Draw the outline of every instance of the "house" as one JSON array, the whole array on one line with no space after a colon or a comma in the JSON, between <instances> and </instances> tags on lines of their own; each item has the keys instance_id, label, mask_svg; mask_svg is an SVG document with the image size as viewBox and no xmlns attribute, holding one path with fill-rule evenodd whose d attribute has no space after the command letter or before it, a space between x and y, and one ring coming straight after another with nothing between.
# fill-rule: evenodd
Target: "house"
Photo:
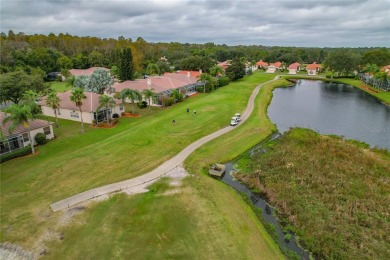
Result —
<instances>
[{"instance_id":1,"label":"house","mask_svg":"<svg viewBox=\"0 0 390 260\"><path fill-rule=\"evenodd\" d=\"M96 71L98 69L103 69L109 72L110 70L106 68L102 67L92 67L88 69L73 69L69 70L69 72L71 75L76 77L77 76L85 75L86 76L91 76L95 70Z\"/></svg>"},{"instance_id":2,"label":"house","mask_svg":"<svg viewBox=\"0 0 390 260\"><path fill-rule=\"evenodd\" d=\"M298 74L296 73L300 71L300 66L301 64L297 62L293 63L288 66L288 72L289 70L288 74Z\"/></svg>"},{"instance_id":3,"label":"house","mask_svg":"<svg viewBox=\"0 0 390 260\"><path fill-rule=\"evenodd\" d=\"M278 61L278 62L273 63L269 64L267 68L266 73L275 73L277 69L278 70L285 69L283 68L283 64L282 63Z\"/></svg>"},{"instance_id":4,"label":"house","mask_svg":"<svg viewBox=\"0 0 390 260\"><path fill-rule=\"evenodd\" d=\"M120 83L116 83L112 86L115 90L114 93L119 93L125 89L132 89L141 92L146 89L153 89L157 97L162 96L169 96L173 90L177 90L185 96L189 96L196 93L196 88L198 85L197 78L190 76L193 75L200 75L200 72L194 71L182 71L175 73L166 73L162 76L155 76L144 79L139 79L132 81L128 80ZM153 105L160 105L158 102L150 104ZM130 102L130 100L126 100L126 102Z\"/></svg>"},{"instance_id":5,"label":"house","mask_svg":"<svg viewBox=\"0 0 390 260\"><path fill-rule=\"evenodd\" d=\"M231 65L231 60L226 60L228 61L221 62L217 64L218 66L225 70Z\"/></svg>"},{"instance_id":6,"label":"house","mask_svg":"<svg viewBox=\"0 0 390 260\"><path fill-rule=\"evenodd\" d=\"M202 70L196 71L181 70L176 72L178 73L176 74L183 74L188 76L188 78L195 78L195 79L199 77L202 73ZM164 75L167 74L166 72Z\"/></svg>"},{"instance_id":7,"label":"house","mask_svg":"<svg viewBox=\"0 0 390 260\"><path fill-rule=\"evenodd\" d=\"M381 71L387 72L386 73L389 77L390 75L390 65L386 65L388 66L383 66L381 69Z\"/></svg>"},{"instance_id":8,"label":"house","mask_svg":"<svg viewBox=\"0 0 390 260\"><path fill-rule=\"evenodd\" d=\"M310 75L317 75L320 71L322 66L320 64L316 64L315 62L312 64L310 64L306 66L306 70L309 76Z\"/></svg>"},{"instance_id":9,"label":"house","mask_svg":"<svg viewBox=\"0 0 390 260\"><path fill-rule=\"evenodd\" d=\"M267 69L268 67L268 63L263 61L264 60L261 60L257 62L256 65L259 69Z\"/></svg>"},{"instance_id":10,"label":"house","mask_svg":"<svg viewBox=\"0 0 390 260\"><path fill-rule=\"evenodd\" d=\"M9 129L11 123L10 121L5 124L1 123L6 116L6 113L0 111L1 129L2 132L5 136L4 140L0 140L0 154L5 154L25 147L31 144L36 145L35 139L36 133L44 133L47 139L54 139L54 134L52 124L54 123L43 120L29 120L29 124L27 128L22 124L18 125L14 129L10 134ZM29 133L31 138L32 140L29 139Z\"/></svg>"},{"instance_id":11,"label":"house","mask_svg":"<svg viewBox=\"0 0 390 260\"><path fill-rule=\"evenodd\" d=\"M106 121L106 108L101 108L96 114L96 111L99 105L99 96L101 95L91 92L83 92L87 98L82 101L82 108L81 106L83 122L90 124L92 124L94 119L97 122ZM80 121L80 114L79 107L76 106L75 103L70 100L70 96L72 95L72 91L70 90L65 92L57 94L60 99L60 107L57 111L57 116L58 118L76 121ZM46 106L45 97L39 103L42 109L43 114L51 117L55 117L54 111L50 106ZM112 111L110 108L109 115L116 113L120 115L124 110L121 100L115 99L116 104Z\"/></svg>"}]
</instances>

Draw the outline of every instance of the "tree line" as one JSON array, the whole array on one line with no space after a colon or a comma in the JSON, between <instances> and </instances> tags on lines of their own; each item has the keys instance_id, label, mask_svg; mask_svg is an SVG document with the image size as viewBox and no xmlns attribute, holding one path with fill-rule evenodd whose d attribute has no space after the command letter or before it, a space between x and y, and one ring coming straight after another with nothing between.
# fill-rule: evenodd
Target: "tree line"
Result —
<instances>
[{"instance_id":1,"label":"tree line","mask_svg":"<svg viewBox=\"0 0 390 260\"><path fill-rule=\"evenodd\" d=\"M57 71L65 71L72 68L79 69L84 69L94 66L111 67L118 66L119 58L119 51L125 48L130 48L132 52L135 71L140 74L147 74L151 68L150 64L158 64L164 71L170 68L159 58L164 57L168 58L169 65L175 69L201 70L207 72L218 62L242 58L250 62L255 62L261 59L267 62L281 61L289 64L294 62L307 63L323 63L329 54L339 51L346 52L360 59L360 64L375 64L379 66L389 65L390 61L387 48L322 48L288 47L254 45L248 46L230 46L223 44L206 43L202 44L196 44L172 42L168 43L156 43L148 42L139 37L134 41L130 38L120 36L116 39L110 38L82 37L61 33L57 35L51 33L47 35L39 34L27 35L22 32L16 33L10 30L7 34L3 32L0 36L0 72L4 73L19 70L24 70L30 74L39 69L46 73Z\"/></svg>"}]
</instances>

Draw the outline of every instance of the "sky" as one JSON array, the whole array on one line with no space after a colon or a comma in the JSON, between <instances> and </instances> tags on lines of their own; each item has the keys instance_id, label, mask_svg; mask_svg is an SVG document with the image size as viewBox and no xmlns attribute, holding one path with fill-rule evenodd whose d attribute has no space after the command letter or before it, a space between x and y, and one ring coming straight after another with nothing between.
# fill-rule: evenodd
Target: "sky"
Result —
<instances>
[{"instance_id":1,"label":"sky","mask_svg":"<svg viewBox=\"0 0 390 260\"><path fill-rule=\"evenodd\" d=\"M390 0L243 0L237 1L227 0L75 0L0 0L0 31L6 33L10 30L31 34L67 33L80 36L93 36L103 38L117 38L121 36L135 40L140 37L149 42L213 43L217 44L314 47L390 47Z\"/></svg>"}]
</instances>

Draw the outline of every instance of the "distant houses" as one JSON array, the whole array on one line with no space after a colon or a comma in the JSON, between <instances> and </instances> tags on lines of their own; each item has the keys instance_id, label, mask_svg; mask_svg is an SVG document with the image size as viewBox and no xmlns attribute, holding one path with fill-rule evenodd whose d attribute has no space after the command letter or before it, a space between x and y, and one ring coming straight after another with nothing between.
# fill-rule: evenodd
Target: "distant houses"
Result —
<instances>
[{"instance_id":1,"label":"distant houses","mask_svg":"<svg viewBox=\"0 0 390 260\"><path fill-rule=\"evenodd\" d=\"M268 63L263 61L264 60L261 60L257 62L256 65L258 68L259 69L267 69L268 67Z\"/></svg>"},{"instance_id":2,"label":"distant houses","mask_svg":"<svg viewBox=\"0 0 390 260\"><path fill-rule=\"evenodd\" d=\"M10 121L5 124L2 123L0 124L1 128L1 132L5 135L3 139L4 140L0 140L0 154L5 154L25 147L32 144L36 146L35 137L38 133L43 133L46 135L46 139L54 139L54 134L52 126L53 123L43 120L30 120L27 128L22 124L18 125L14 129L10 134L9 129L11 123ZM0 112L1 123L2 121L7 115L6 113ZM29 138L29 132L32 139L31 141Z\"/></svg>"},{"instance_id":3,"label":"distant houses","mask_svg":"<svg viewBox=\"0 0 390 260\"><path fill-rule=\"evenodd\" d=\"M285 69L283 68L283 64L281 62L277 61L277 62L269 64L267 68L266 73L275 73L277 69L278 70Z\"/></svg>"}]
</instances>

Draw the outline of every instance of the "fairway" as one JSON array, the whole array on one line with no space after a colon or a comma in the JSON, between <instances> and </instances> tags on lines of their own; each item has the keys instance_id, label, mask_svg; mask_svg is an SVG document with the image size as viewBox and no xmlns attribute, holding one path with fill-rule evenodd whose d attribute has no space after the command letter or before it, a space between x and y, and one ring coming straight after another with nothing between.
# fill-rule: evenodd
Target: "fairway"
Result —
<instances>
[{"instance_id":1,"label":"fairway","mask_svg":"<svg viewBox=\"0 0 390 260\"><path fill-rule=\"evenodd\" d=\"M204 94L188 99L184 102L163 110L156 110L139 118L121 118L118 127L110 129L87 128L86 133L79 134L80 125L76 122L60 121L62 126L57 132L58 139L38 148L39 156L17 159L3 164L1 177L2 213L1 241L8 241L19 244L29 250L37 251L47 242L37 240L36 237L44 237L52 225L56 229L67 229L58 225L63 213L52 213L48 205L55 201L91 188L130 178L149 171L176 154L190 143L227 125L232 114L243 110L251 93L256 85L273 78L273 75L255 74L250 77L220 89L211 94ZM203 218L199 221L208 227L214 226L220 232L228 225L234 225L233 212L228 211L225 221L216 225L210 220ZM242 247L246 247L245 241L250 238L245 232L233 239L227 235L223 238L234 244L240 241ZM245 211L246 205L232 191L225 187L220 187L237 201L238 207ZM239 217L255 226L259 225L248 209L249 212ZM220 184L201 176L201 184L208 183L209 187ZM94 208L81 215L83 222L93 214ZM213 213L214 207L196 208L204 213ZM219 212L232 202L226 201L216 206ZM197 111L197 116L189 115L185 112L187 107ZM266 235L258 233L255 228L254 235L259 242ZM234 246L228 255L243 251ZM189 186L189 188L204 194L203 189ZM118 246L119 240L109 239L111 244ZM117 215L115 211L105 213L113 216ZM93 224L85 224L85 228L93 228ZM178 123L175 125L170 124L173 119ZM86 239L95 234L85 234ZM273 252L279 252L274 244ZM115 204L115 199L106 202ZM226 250L213 248L218 252ZM134 198L123 198L128 201ZM264 245L272 244L272 240ZM61 247L61 244L52 246ZM206 199L204 195L200 200ZM70 229L77 228L69 226ZM68 232L64 231L66 237Z\"/></svg>"}]
</instances>

